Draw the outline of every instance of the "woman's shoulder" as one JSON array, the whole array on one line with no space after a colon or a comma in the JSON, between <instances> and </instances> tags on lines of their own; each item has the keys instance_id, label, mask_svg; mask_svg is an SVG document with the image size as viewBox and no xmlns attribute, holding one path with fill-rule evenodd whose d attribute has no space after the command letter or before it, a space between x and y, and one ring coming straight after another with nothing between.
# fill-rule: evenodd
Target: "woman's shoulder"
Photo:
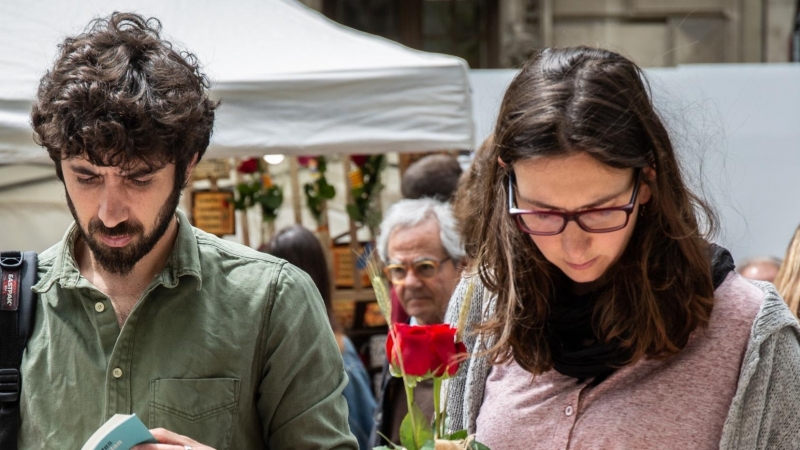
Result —
<instances>
[{"instance_id":1,"label":"woman's shoulder","mask_svg":"<svg viewBox=\"0 0 800 450\"><path fill-rule=\"evenodd\" d=\"M747 327L752 342L761 342L785 327L797 327L797 320L788 308L772 283L749 280L737 274L732 272L715 292L715 302L711 318L711 326L729 326L737 323Z\"/></svg>"},{"instance_id":2,"label":"woman's shoulder","mask_svg":"<svg viewBox=\"0 0 800 450\"><path fill-rule=\"evenodd\" d=\"M716 321L723 321L727 323L734 321L746 323L748 326L752 325L769 293L763 287L757 286L735 272L731 272L715 292L715 300L711 318L712 323Z\"/></svg>"}]
</instances>

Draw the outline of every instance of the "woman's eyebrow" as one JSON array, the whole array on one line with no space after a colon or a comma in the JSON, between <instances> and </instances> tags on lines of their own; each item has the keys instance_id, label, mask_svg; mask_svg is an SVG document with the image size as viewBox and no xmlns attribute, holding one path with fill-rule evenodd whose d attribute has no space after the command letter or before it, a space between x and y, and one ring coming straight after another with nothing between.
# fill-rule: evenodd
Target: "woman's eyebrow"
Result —
<instances>
[{"instance_id":1,"label":"woman's eyebrow","mask_svg":"<svg viewBox=\"0 0 800 450\"><path fill-rule=\"evenodd\" d=\"M588 204L579 207L577 210L586 209L590 209L608 202L620 196L629 189L629 187L618 193L602 197ZM522 201L526 203L542 209L563 210L563 208L547 204L542 202L527 198L517 190L517 194Z\"/></svg>"}]
</instances>

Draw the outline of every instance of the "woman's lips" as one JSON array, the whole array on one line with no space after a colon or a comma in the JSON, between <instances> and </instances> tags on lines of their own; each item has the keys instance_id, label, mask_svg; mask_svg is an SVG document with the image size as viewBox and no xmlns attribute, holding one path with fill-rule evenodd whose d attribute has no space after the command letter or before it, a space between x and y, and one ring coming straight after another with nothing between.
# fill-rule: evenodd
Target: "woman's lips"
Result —
<instances>
[{"instance_id":1,"label":"woman's lips","mask_svg":"<svg viewBox=\"0 0 800 450\"><path fill-rule=\"evenodd\" d=\"M575 264L567 262L566 263L568 266L574 270L585 270L593 266L597 259L597 257L581 264Z\"/></svg>"}]
</instances>

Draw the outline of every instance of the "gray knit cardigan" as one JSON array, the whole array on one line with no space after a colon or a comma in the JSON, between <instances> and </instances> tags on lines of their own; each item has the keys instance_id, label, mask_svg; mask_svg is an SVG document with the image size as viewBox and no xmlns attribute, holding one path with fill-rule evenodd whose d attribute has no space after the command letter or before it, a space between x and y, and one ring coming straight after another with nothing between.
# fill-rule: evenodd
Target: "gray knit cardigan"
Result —
<instances>
[{"instance_id":1,"label":"gray knit cardigan","mask_svg":"<svg viewBox=\"0 0 800 450\"><path fill-rule=\"evenodd\" d=\"M720 445L720 450L800 449L800 326L771 283L752 282L766 294L754 323L742 364L737 389L724 425ZM476 420L483 400L485 383L492 367L487 358L473 356L463 363L456 376L448 380L447 399L448 428L452 431L466 428L471 434L476 432ZM448 308L446 322L455 324L469 284L474 283L472 298L464 336L465 345L470 353L489 347L480 336L470 332L494 310L494 299L476 277L462 279L455 291Z\"/></svg>"}]
</instances>

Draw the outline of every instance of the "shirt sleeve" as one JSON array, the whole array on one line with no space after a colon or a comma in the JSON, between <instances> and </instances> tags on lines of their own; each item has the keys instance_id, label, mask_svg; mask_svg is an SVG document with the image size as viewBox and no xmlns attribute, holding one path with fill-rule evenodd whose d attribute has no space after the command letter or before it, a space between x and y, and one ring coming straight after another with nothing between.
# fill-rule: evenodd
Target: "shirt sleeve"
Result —
<instances>
[{"instance_id":1,"label":"shirt sleeve","mask_svg":"<svg viewBox=\"0 0 800 450\"><path fill-rule=\"evenodd\" d=\"M754 350L750 359L744 362L740 382L724 427L720 450L800 448L800 411L797 407L800 402L800 329L781 299L777 296L777 301L769 302L766 308L787 310L781 314L773 314L771 321L784 321L785 325L779 327L760 342ZM758 334L758 326L753 333Z\"/></svg>"},{"instance_id":2,"label":"shirt sleeve","mask_svg":"<svg viewBox=\"0 0 800 450\"><path fill-rule=\"evenodd\" d=\"M264 335L264 363L259 391L258 408L263 421L264 442L268 442L268 448L315 449L358 449L356 439L349 431L347 403L342 393L348 382L340 352L329 323L321 296L308 275L291 265L284 264L276 281L273 298L267 314Z\"/></svg>"}]
</instances>

